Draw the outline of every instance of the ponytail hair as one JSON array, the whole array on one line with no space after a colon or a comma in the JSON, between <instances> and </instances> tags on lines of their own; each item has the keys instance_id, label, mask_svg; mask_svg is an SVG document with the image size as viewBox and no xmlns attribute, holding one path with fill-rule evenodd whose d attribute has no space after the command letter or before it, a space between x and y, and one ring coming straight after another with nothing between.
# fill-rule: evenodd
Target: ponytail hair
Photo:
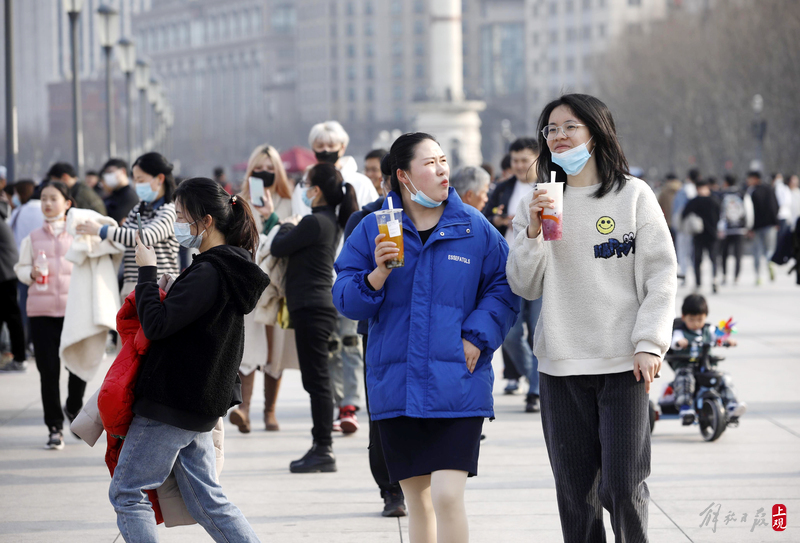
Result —
<instances>
[{"instance_id":1,"label":"ponytail hair","mask_svg":"<svg viewBox=\"0 0 800 543\"><path fill-rule=\"evenodd\" d=\"M178 186L175 192L175 199L180 201L184 213L192 222L203 219L208 214L214 219L216 228L224 235L226 244L246 249L254 259L259 241L258 230L249 204L243 197L231 196L216 182L208 178L196 177L184 181Z\"/></svg>"},{"instance_id":2,"label":"ponytail hair","mask_svg":"<svg viewBox=\"0 0 800 543\"><path fill-rule=\"evenodd\" d=\"M309 170L307 178L309 186L315 186L319 187L324 197L327 204L334 207L339 207L338 218L339 225L344 228L351 214L359 209L354 187L350 183L345 183L341 174L337 168L332 164L326 163L318 163Z\"/></svg>"},{"instance_id":3,"label":"ponytail hair","mask_svg":"<svg viewBox=\"0 0 800 543\"><path fill-rule=\"evenodd\" d=\"M413 159L418 144L426 140L430 140L438 144L437 140L430 134L418 132L404 134L397 138L391 147L390 153L381 161L381 170L383 175L391 176L391 189L400 196L402 197L400 183L397 174L398 169L406 171L410 169L410 164Z\"/></svg>"}]
</instances>

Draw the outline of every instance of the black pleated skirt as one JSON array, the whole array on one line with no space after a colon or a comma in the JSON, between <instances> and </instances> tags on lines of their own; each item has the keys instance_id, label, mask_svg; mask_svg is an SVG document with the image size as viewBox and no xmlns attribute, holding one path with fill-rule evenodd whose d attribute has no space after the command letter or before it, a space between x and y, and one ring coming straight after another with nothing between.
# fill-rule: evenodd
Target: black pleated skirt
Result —
<instances>
[{"instance_id":1,"label":"black pleated skirt","mask_svg":"<svg viewBox=\"0 0 800 543\"><path fill-rule=\"evenodd\" d=\"M468 472L469 476L477 476L477 470L481 436L484 417L450 418L434 418L428 419L404 417L398 417L376 421L390 478L393 483L416 476L427 475L440 470L456 470Z\"/></svg>"}]
</instances>

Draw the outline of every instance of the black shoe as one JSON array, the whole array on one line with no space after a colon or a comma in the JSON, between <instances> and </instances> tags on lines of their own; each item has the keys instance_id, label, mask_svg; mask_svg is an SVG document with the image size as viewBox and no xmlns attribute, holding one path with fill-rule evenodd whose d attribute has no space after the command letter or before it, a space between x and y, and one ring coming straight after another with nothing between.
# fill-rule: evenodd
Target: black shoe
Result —
<instances>
[{"instance_id":1,"label":"black shoe","mask_svg":"<svg viewBox=\"0 0 800 543\"><path fill-rule=\"evenodd\" d=\"M403 517L407 515L407 512L402 491L396 492L387 491L381 493L383 497L385 505L381 514L384 517Z\"/></svg>"},{"instance_id":2,"label":"black shoe","mask_svg":"<svg viewBox=\"0 0 800 543\"><path fill-rule=\"evenodd\" d=\"M290 472L295 473L337 472L335 456L330 445L325 446L314 444L310 450L300 459L290 463Z\"/></svg>"},{"instance_id":3,"label":"black shoe","mask_svg":"<svg viewBox=\"0 0 800 543\"><path fill-rule=\"evenodd\" d=\"M49 430L49 439L46 445L45 444L45 449L56 450L63 450L64 448L63 434L61 430L56 427L51 427Z\"/></svg>"},{"instance_id":4,"label":"black shoe","mask_svg":"<svg viewBox=\"0 0 800 543\"><path fill-rule=\"evenodd\" d=\"M535 395L530 395L526 398L526 402L525 413L535 413L540 412L539 396Z\"/></svg>"}]
</instances>

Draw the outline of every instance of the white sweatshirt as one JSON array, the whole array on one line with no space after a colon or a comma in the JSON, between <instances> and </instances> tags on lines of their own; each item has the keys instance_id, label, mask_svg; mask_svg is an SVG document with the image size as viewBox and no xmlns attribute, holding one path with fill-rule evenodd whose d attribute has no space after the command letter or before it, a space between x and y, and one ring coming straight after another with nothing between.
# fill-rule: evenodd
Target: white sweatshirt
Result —
<instances>
[{"instance_id":1,"label":"white sweatshirt","mask_svg":"<svg viewBox=\"0 0 800 543\"><path fill-rule=\"evenodd\" d=\"M655 195L646 183L636 178L630 178L619 193L615 189L600 199L592 197L600 185L588 187L566 187L564 195L563 233L561 241L544 241L541 234L535 239L528 238L529 210L532 193L522 198L514 219L515 241L508 258L507 269L508 282L515 294L531 300L542 297L543 306L534 336L534 351L539 360L539 371L554 376L619 373L633 370L633 354L645 351L662 357L670 345L677 281L676 257L668 227Z\"/></svg>"}]
</instances>

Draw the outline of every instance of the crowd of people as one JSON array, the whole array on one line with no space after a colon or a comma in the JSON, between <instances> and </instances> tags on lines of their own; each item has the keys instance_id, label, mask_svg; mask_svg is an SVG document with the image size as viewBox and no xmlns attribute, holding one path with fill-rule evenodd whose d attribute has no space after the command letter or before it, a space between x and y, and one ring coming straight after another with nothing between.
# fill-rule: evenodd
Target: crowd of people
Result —
<instances>
[{"instance_id":1,"label":"crowd of people","mask_svg":"<svg viewBox=\"0 0 800 543\"><path fill-rule=\"evenodd\" d=\"M65 419L88 442L80 415L96 410L107 433L110 404L124 441L112 456L110 497L125 541L156 541L156 519L170 514L150 492L173 475L189 514L217 540L258 541L246 518L225 496L217 480L215 430L224 416L244 435L255 429L250 410L257 375L263 374L263 430L281 431L276 409L284 369L299 369L310 402L311 448L287 467L293 473L336 472L333 433L353 434L368 419L370 467L384 503L383 516L409 516L411 542L468 541L464 494L467 478L477 474L484 419L494 417L492 355L502 349L506 394L514 394L526 380L525 412L541 414L565 541L602 540L602 508L609 509L615 533L624 540L646 541L650 460L648 391L672 342L677 284L692 266L699 290L704 254L712 259L714 293L719 262L725 285L728 255L736 258L732 282L737 283L745 239L753 239L756 273L787 256L800 210L799 178L774 175L768 185L755 170L747 174L747 188L726 175L723 188L693 169L683 183L671 174L656 190L630 173L609 109L594 97L570 93L550 103L540 115L537 136L514 140L496 178L490 165L452 170L435 136L423 133L401 134L388 149L373 149L363 159L363 174L347 151L350 136L336 120L313 125L307 141L318 163L290 178L275 147L264 143L252 150L242 179L229 183L221 167L209 178L176 179L168 158L150 151L130 164L116 157L81 181L70 163L54 163L41 183L22 179L4 187L0 202L0 302L10 344L0 372L25 372L32 356L39 371L48 449L63 450ZM561 241L543 241L542 218L556 203L546 190L552 175L565 186L564 207L569 210ZM106 287L90 294L121 320L95 322L82 311L85 278ZM78 361L69 349L93 338L73 338L84 317L103 339L102 349L83 347ZM98 394L85 400L86 384L98 370L105 350L116 358ZM391 210L403 212L386 234L372 216ZM62 406L59 383L62 364L68 369L68 396ZM110 380L130 393L116 397L110 391ZM614 245L610 258L597 248Z\"/></svg>"}]
</instances>

